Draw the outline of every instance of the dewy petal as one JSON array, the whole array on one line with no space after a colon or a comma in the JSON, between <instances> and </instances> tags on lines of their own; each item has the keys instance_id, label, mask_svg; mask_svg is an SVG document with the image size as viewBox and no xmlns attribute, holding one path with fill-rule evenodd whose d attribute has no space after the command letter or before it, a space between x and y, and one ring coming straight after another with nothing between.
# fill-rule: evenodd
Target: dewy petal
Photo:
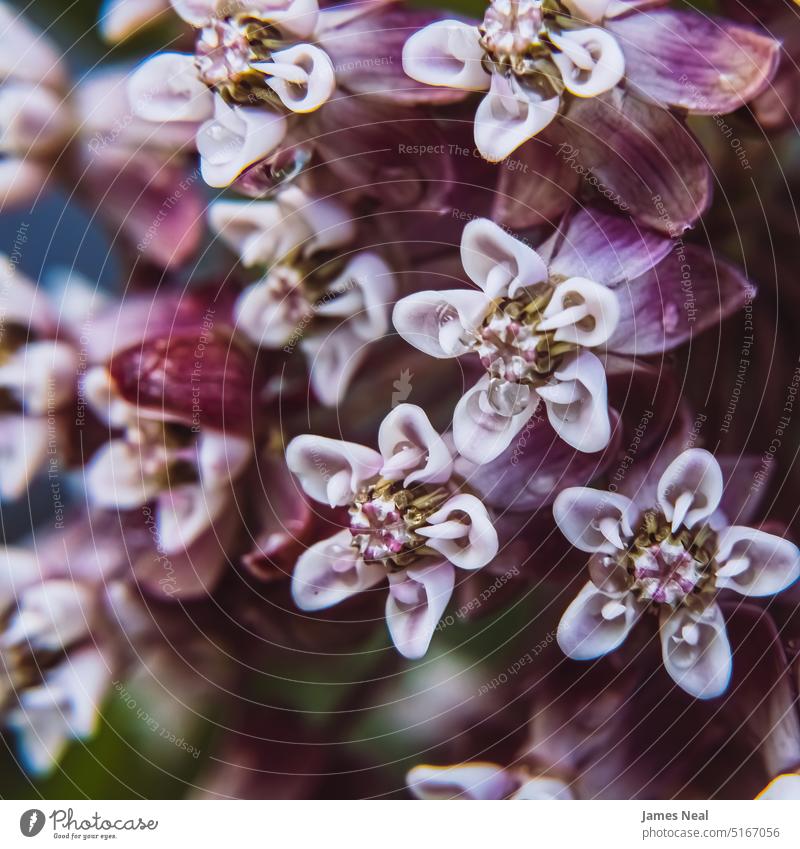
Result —
<instances>
[{"instance_id":1,"label":"dewy petal","mask_svg":"<svg viewBox=\"0 0 800 849\"><path fill-rule=\"evenodd\" d=\"M286 461L289 468L299 479L304 491L317 501L334 506L348 505L362 485L378 475L384 461L378 452L359 444L310 435L301 435L292 440L286 450Z\"/></svg>"},{"instance_id":2,"label":"dewy petal","mask_svg":"<svg viewBox=\"0 0 800 849\"><path fill-rule=\"evenodd\" d=\"M128 85L128 95L133 113L139 117L154 122L185 121L202 121L212 117L214 100L210 91L198 78L193 55L177 53L160 53L145 61L132 73Z\"/></svg>"},{"instance_id":3,"label":"dewy petal","mask_svg":"<svg viewBox=\"0 0 800 849\"><path fill-rule=\"evenodd\" d=\"M713 604L700 613L695 613L684 607L671 612L669 608L662 608L660 631L663 659L666 670L676 683L689 694L700 699L716 698L728 688L732 670L732 655L722 614L717 604Z\"/></svg>"},{"instance_id":4,"label":"dewy petal","mask_svg":"<svg viewBox=\"0 0 800 849\"><path fill-rule=\"evenodd\" d=\"M150 458L143 455L141 446L131 444L121 439L116 439L102 445L89 462L85 474L85 483L88 495L92 503L103 508L131 509L143 505L157 495L162 487L158 475L145 468Z\"/></svg>"},{"instance_id":5,"label":"dewy petal","mask_svg":"<svg viewBox=\"0 0 800 849\"><path fill-rule=\"evenodd\" d=\"M534 413L538 404L537 394L524 385L508 383L495 388L500 392L493 392L496 383L487 375L482 378L459 400L453 415L453 436L456 447L461 455L479 465L490 462L504 451ZM500 401L504 402L504 409L497 407Z\"/></svg>"},{"instance_id":6,"label":"dewy petal","mask_svg":"<svg viewBox=\"0 0 800 849\"><path fill-rule=\"evenodd\" d=\"M615 650L622 644L638 619L639 613L633 595L627 592L609 593L599 590L591 581L586 583L562 616L557 629L557 640L560 647L567 656L577 660L593 660Z\"/></svg>"},{"instance_id":7,"label":"dewy petal","mask_svg":"<svg viewBox=\"0 0 800 849\"><path fill-rule=\"evenodd\" d=\"M418 529L417 533L426 538L428 546L438 551L456 566L470 570L481 568L489 563L496 556L499 549L498 535L488 511L479 499L472 495L461 493L451 498L438 510L428 518L426 525Z\"/></svg>"},{"instance_id":8,"label":"dewy petal","mask_svg":"<svg viewBox=\"0 0 800 849\"><path fill-rule=\"evenodd\" d=\"M336 86L335 72L329 57L324 50L309 44L298 44L272 54L270 63L255 63L252 67L267 75L266 84L276 93L287 108L296 113L306 113L314 111L323 105L330 97Z\"/></svg>"},{"instance_id":9,"label":"dewy petal","mask_svg":"<svg viewBox=\"0 0 800 849\"><path fill-rule=\"evenodd\" d=\"M639 513L635 504L624 495L582 487L571 487L564 490L556 497L553 507L554 518L560 530L573 546L583 551L593 553L615 554L626 548L626 541L632 537Z\"/></svg>"},{"instance_id":10,"label":"dewy petal","mask_svg":"<svg viewBox=\"0 0 800 849\"><path fill-rule=\"evenodd\" d=\"M471 349L472 337L491 307L491 300L481 292L462 290L425 291L412 294L399 300L393 309L392 322L399 335L407 342L430 356L441 358L450 358L466 353Z\"/></svg>"},{"instance_id":11,"label":"dewy petal","mask_svg":"<svg viewBox=\"0 0 800 849\"><path fill-rule=\"evenodd\" d=\"M483 51L479 42L479 34L476 27L456 20L443 20L431 24L411 36L404 45L402 59L404 72L413 79L426 84L478 91L489 88L490 81L489 76L483 66Z\"/></svg>"},{"instance_id":12,"label":"dewy petal","mask_svg":"<svg viewBox=\"0 0 800 849\"><path fill-rule=\"evenodd\" d=\"M391 638L398 651L406 658L415 659L423 657L427 651L436 628L453 592L454 582L454 569L450 563L442 562L427 566L409 568L403 572L389 573L389 592L386 603L386 619Z\"/></svg>"},{"instance_id":13,"label":"dewy petal","mask_svg":"<svg viewBox=\"0 0 800 849\"><path fill-rule=\"evenodd\" d=\"M0 500L15 500L25 493L33 477L45 463L49 445L50 437L46 418L34 418L12 414L1 414L0 419Z\"/></svg>"},{"instance_id":14,"label":"dewy petal","mask_svg":"<svg viewBox=\"0 0 800 849\"><path fill-rule=\"evenodd\" d=\"M606 377L602 362L588 351L582 350L577 354L565 359L563 363L554 373L552 382L536 390L545 403L549 421L560 437L579 451L590 453L602 450L610 442L611 432L608 405Z\"/></svg>"},{"instance_id":15,"label":"dewy petal","mask_svg":"<svg viewBox=\"0 0 800 849\"><path fill-rule=\"evenodd\" d=\"M716 587L732 589L744 595L756 597L767 596L780 592L795 582L800 576L800 553L797 546L783 538L758 530L740 526L731 526L719 533L715 558L720 565L716 577Z\"/></svg>"},{"instance_id":16,"label":"dewy petal","mask_svg":"<svg viewBox=\"0 0 800 849\"><path fill-rule=\"evenodd\" d=\"M559 284L556 288L543 314L545 320L539 323L538 331L555 330L554 340L567 342L584 347L594 347L605 343L611 336L616 328L620 312L617 296L614 291L600 284L582 277L573 277Z\"/></svg>"},{"instance_id":17,"label":"dewy petal","mask_svg":"<svg viewBox=\"0 0 800 849\"><path fill-rule=\"evenodd\" d=\"M389 480L402 480L406 488L415 483L439 484L447 482L451 478L453 465L450 451L442 438L432 425L423 409L413 404L400 404L385 417L379 429L378 444L384 460L380 475Z\"/></svg>"},{"instance_id":18,"label":"dewy petal","mask_svg":"<svg viewBox=\"0 0 800 849\"><path fill-rule=\"evenodd\" d=\"M425 765L417 765L407 773L406 782L409 790L416 798L426 800L451 799L488 800L503 800L516 790L519 782L510 772L495 764L479 762L474 762L441 767Z\"/></svg>"},{"instance_id":19,"label":"dewy petal","mask_svg":"<svg viewBox=\"0 0 800 849\"><path fill-rule=\"evenodd\" d=\"M462 265L469 278L484 291L489 298L514 297L520 290L544 281L548 275L547 267L538 253L490 220L482 218L468 223L463 231L460 248Z\"/></svg>"},{"instance_id":20,"label":"dewy petal","mask_svg":"<svg viewBox=\"0 0 800 849\"><path fill-rule=\"evenodd\" d=\"M516 148L539 133L553 121L558 112L560 100L558 96L545 100L536 98L534 93L524 91L513 75L509 79L497 73L491 75L491 88L479 105L474 119L474 135L476 146L484 158L491 162L500 162L510 155Z\"/></svg>"},{"instance_id":21,"label":"dewy petal","mask_svg":"<svg viewBox=\"0 0 800 849\"><path fill-rule=\"evenodd\" d=\"M758 795L755 799L768 801L781 800L787 800L800 801L800 774L789 773L778 776L771 781Z\"/></svg>"},{"instance_id":22,"label":"dewy petal","mask_svg":"<svg viewBox=\"0 0 800 849\"><path fill-rule=\"evenodd\" d=\"M101 35L105 41L113 44L122 41L141 29L155 22L157 18L171 6L170 0L104 0L99 16L98 25Z\"/></svg>"},{"instance_id":23,"label":"dewy petal","mask_svg":"<svg viewBox=\"0 0 800 849\"><path fill-rule=\"evenodd\" d=\"M721 469L714 456L704 449L694 448L684 452L671 462L660 478L657 488L657 500L665 516L672 524L673 532L683 524L686 528L691 528L698 522L711 516L719 505L723 490L723 481Z\"/></svg>"},{"instance_id":24,"label":"dewy petal","mask_svg":"<svg viewBox=\"0 0 800 849\"><path fill-rule=\"evenodd\" d=\"M344 529L331 537L314 544L299 557L292 576L291 591L293 599L298 608L305 611L317 611L331 607L358 593L373 587L385 577L386 571L379 565L365 563L351 545L352 538L349 530Z\"/></svg>"},{"instance_id":25,"label":"dewy petal","mask_svg":"<svg viewBox=\"0 0 800 849\"><path fill-rule=\"evenodd\" d=\"M622 51L614 36L599 27L581 30L566 30L559 35L551 34L551 38L561 52L552 54L552 58L560 71L567 90L579 97L595 97L615 87L625 75L625 59Z\"/></svg>"},{"instance_id":26,"label":"dewy petal","mask_svg":"<svg viewBox=\"0 0 800 849\"><path fill-rule=\"evenodd\" d=\"M284 116L267 108L229 107L218 94L214 99L214 117L206 121L198 130L197 145L201 158L201 169L204 181L212 187L222 188L230 184L248 167L268 156L282 140L286 132L286 121Z\"/></svg>"}]
</instances>

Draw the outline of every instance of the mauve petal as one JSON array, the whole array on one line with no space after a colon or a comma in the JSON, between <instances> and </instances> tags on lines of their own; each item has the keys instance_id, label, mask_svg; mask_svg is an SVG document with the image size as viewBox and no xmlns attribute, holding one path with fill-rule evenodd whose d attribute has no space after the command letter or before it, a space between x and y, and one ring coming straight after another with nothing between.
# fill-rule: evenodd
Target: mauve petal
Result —
<instances>
[{"instance_id":1,"label":"mauve petal","mask_svg":"<svg viewBox=\"0 0 800 849\"><path fill-rule=\"evenodd\" d=\"M756 799L761 800L800 801L800 774L791 774L787 773L779 776L774 779L757 795Z\"/></svg>"},{"instance_id":2,"label":"mauve petal","mask_svg":"<svg viewBox=\"0 0 800 849\"><path fill-rule=\"evenodd\" d=\"M711 516L719 504L722 496L723 482L721 470L713 455L704 449L694 448L685 451L672 461L658 481L657 492L658 505L675 531L682 525L690 529L698 522Z\"/></svg>"},{"instance_id":3,"label":"mauve petal","mask_svg":"<svg viewBox=\"0 0 800 849\"><path fill-rule=\"evenodd\" d=\"M35 474L44 466L51 437L47 418L34 418L13 414L1 414L0 419L0 500L14 500L20 498L25 492Z\"/></svg>"},{"instance_id":4,"label":"mauve petal","mask_svg":"<svg viewBox=\"0 0 800 849\"><path fill-rule=\"evenodd\" d=\"M668 608L662 609L659 631L664 665L668 673L679 686L692 696L699 699L710 699L721 695L728 687L732 671L732 655L726 632L725 622L718 606L713 604L701 613L693 613L687 608L680 608L673 612Z\"/></svg>"},{"instance_id":5,"label":"mauve petal","mask_svg":"<svg viewBox=\"0 0 800 849\"><path fill-rule=\"evenodd\" d=\"M572 487L559 493L553 505L554 518L559 528L572 545L585 552L615 555L624 550L638 520L639 512L635 504L625 496L614 493L582 487Z\"/></svg>"},{"instance_id":6,"label":"mauve petal","mask_svg":"<svg viewBox=\"0 0 800 849\"><path fill-rule=\"evenodd\" d=\"M128 95L133 113L140 118L157 123L172 121L200 121L210 118L214 108L214 99L210 91L198 78L193 55L180 53L159 53L144 61L133 73L128 80Z\"/></svg>"},{"instance_id":7,"label":"mauve petal","mask_svg":"<svg viewBox=\"0 0 800 849\"><path fill-rule=\"evenodd\" d=\"M519 782L510 772L495 764L479 762L473 762L446 766L417 765L410 770L405 779L409 790L417 799L432 800L444 799L499 800L507 798L517 787Z\"/></svg>"},{"instance_id":8,"label":"mauve petal","mask_svg":"<svg viewBox=\"0 0 800 849\"><path fill-rule=\"evenodd\" d=\"M562 616L557 629L557 640L561 649L568 657L578 660L593 660L615 650L622 644L637 621L640 612L631 593L607 593L598 589L590 580L581 590Z\"/></svg>"},{"instance_id":9,"label":"mauve petal","mask_svg":"<svg viewBox=\"0 0 800 849\"><path fill-rule=\"evenodd\" d=\"M788 540L759 530L741 526L731 526L719 533L715 558L720 565L716 579L717 587L731 589L743 595L755 597L769 596L786 589L800 577L800 550Z\"/></svg>"},{"instance_id":10,"label":"mauve petal","mask_svg":"<svg viewBox=\"0 0 800 849\"><path fill-rule=\"evenodd\" d=\"M617 330L607 344L608 349L617 353L643 356L659 354L677 347L702 332L717 325L740 309L753 295L755 290L738 267L712 255L708 250L694 245L678 245L673 252L656 267L639 277L616 289L621 309Z\"/></svg>"},{"instance_id":11,"label":"mauve petal","mask_svg":"<svg viewBox=\"0 0 800 849\"><path fill-rule=\"evenodd\" d=\"M448 19L435 21L410 36L403 46L402 53L403 70L410 78L431 86L455 88L461 90L481 91L490 86L490 76L482 65L483 51L479 43L479 33L476 27L457 20Z\"/></svg>"},{"instance_id":12,"label":"mauve petal","mask_svg":"<svg viewBox=\"0 0 800 849\"><path fill-rule=\"evenodd\" d=\"M104 0L99 14L98 27L102 36L105 41L113 44L122 41L140 30L155 23L162 14L171 8L170 0Z\"/></svg>"},{"instance_id":13,"label":"mauve petal","mask_svg":"<svg viewBox=\"0 0 800 849\"><path fill-rule=\"evenodd\" d=\"M349 530L343 530L332 537L321 541L308 548L298 559L292 578L292 597L298 607L305 611L317 611L336 605L353 595L373 587L385 577L386 571L380 566L365 563L350 545L351 537Z\"/></svg>"},{"instance_id":14,"label":"mauve petal","mask_svg":"<svg viewBox=\"0 0 800 849\"><path fill-rule=\"evenodd\" d=\"M462 100L467 94L457 89L428 85L419 85L403 70L403 49L407 40L439 17L435 12L402 8L395 4L365 4L366 13L352 17L343 25L318 32L318 42L332 59L338 86L354 94L373 96L391 103L406 105L440 105Z\"/></svg>"},{"instance_id":15,"label":"mauve petal","mask_svg":"<svg viewBox=\"0 0 800 849\"><path fill-rule=\"evenodd\" d=\"M641 226L627 216L586 208L571 216L548 241L544 249L551 257L549 263L550 273L565 277L583 277L610 286L639 277L665 258L673 247L673 243L659 232Z\"/></svg>"},{"instance_id":16,"label":"mauve petal","mask_svg":"<svg viewBox=\"0 0 800 849\"><path fill-rule=\"evenodd\" d=\"M34 199L39 192L46 188L50 169L45 165L35 162L28 158L24 159L19 159L11 157L2 157L0 161L0 211L7 211Z\"/></svg>"},{"instance_id":17,"label":"mauve petal","mask_svg":"<svg viewBox=\"0 0 800 849\"><path fill-rule=\"evenodd\" d=\"M483 504L475 496L462 493L454 496L428 518L426 525L418 529L418 533L427 539L427 545L438 551L457 567L470 570L481 568L489 563L497 554L499 546L498 536L491 517ZM459 523L464 529L463 535L457 537L452 531ZM468 520L465 525L463 518Z\"/></svg>"},{"instance_id":18,"label":"mauve petal","mask_svg":"<svg viewBox=\"0 0 800 849\"><path fill-rule=\"evenodd\" d=\"M406 658L417 659L425 656L437 626L452 594L454 583L454 569L450 563L442 562L431 565L411 568L406 571L389 575L390 588L386 603L386 618L389 631L397 650Z\"/></svg>"},{"instance_id":19,"label":"mauve petal","mask_svg":"<svg viewBox=\"0 0 800 849\"><path fill-rule=\"evenodd\" d=\"M168 554L186 551L209 529L231 503L232 493L228 486L206 487L199 484L191 484L183 486L178 485L168 488L158 496L156 509L159 546Z\"/></svg>"},{"instance_id":20,"label":"mauve petal","mask_svg":"<svg viewBox=\"0 0 800 849\"><path fill-rule=\"evenodd\" d=\"M712 115L734 111L764 90L776 71L781 43L754 29L693 11L665 10L660 9L632 15L620 20L607 22L607 29L615 35L625 55L627 83L646 96L667 106L682 108L696 113Z\"/></svg>"},{"instance_id":21,"label":"mauve petal","mask_svg":"<svg viewBox=\"0 0 800 849\"><path fill-rule=\"evenodd\" d=\"M561 155L572 155L574 150L581 166L589 170L603 187L624 202L626 210L641 223L673 236L680 235L703 214L711 201L711 172L702 147L678 116L641 100L617 88L602 97L574 100L560 123L559 131L565 140L560 148Z\"/></svg>"},{"instance_id":22,"label":"mauve petal","mask_svg":"<svg viewBox=\"0 0 800 849\"><path fill-rule=\"evenodd\" d=\"M348 322L344 322L325 334L308 336L301 341L300 346L308 363L310 385L322 405L333 407L342 402L357 371L368 355L368 345Z\"/></svg>"},{"instance_id":23,"label":"mauve petal","mask_svg":"<svg viewBox=\"0 0 800 849\"><path fill-rule=\"evenodd\" d=\"M442 438L432 425L423 409L413 404L400 404L386 416L379 429L378 445L385 462L381 474L388 479L402 479L406 488L414 483L445 483L451 478L453 465L450 451ZM397 457L413 455L412 461L398 464Z\"/></svg>"}]
</instances>

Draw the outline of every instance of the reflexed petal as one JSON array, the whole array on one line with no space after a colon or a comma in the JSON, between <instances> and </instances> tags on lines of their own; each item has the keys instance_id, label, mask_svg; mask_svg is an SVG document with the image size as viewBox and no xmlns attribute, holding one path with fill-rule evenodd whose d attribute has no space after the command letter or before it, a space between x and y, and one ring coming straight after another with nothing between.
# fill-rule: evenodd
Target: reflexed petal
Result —
<instances>
[{"instance_id":1,"label":"reflexed petal","mask_svg":"<svg viewBox=\"0 0 800 849\"><path fill-rule=\"evenodd\" d=\"M155 22L158 17L171 6L169 0L105 0L101 9L98 23L101 34L104 40L110 43L118 43L143 28Z\"/></svg>"},{"instance_id":2,"label":"reflexed petal","mask_svg":"<svg viewBox=\"0 0 800 849\"><path fill-rule=\"evenodd\" d=\"M611 0L564 0L564 4L572 14L576 20L592 23L597 23L603 19L609 7Z\"/></svg>"},{"instance_id":3,"label":"reflexed petal","mask_svg":"<svg viewBox=\"0 0 800 849\"><path fill-rule=\"evenodd\" d=\"M386 618L389 631L397 650L406 658L415 659L423 657L427 651L436 628L451 597L454 585L454 571L451 563L443 562L428 566L409 568L403 572L389 573L389 592L386 604Z\"/></svg>"},{"instance_id":4,"label":"reflexed petal","mask_svg":"<svg viewBox=\"0 0 800 849\"><path fill-rule=\"evenodd\" d=\"M764 790L759 793L756 799L761 800L791 800L796 801L800 800L800 774L784 774L777 777L770 782Z\"/></svg>"},{"instance_id":5,"label":"reflexed petal","mask_svg":"<svg viewBox=\"0 0 800 849\"><path fill-rule=\"evenodd\" d=\"M562 439L580 451L591 453L601 450L607 446L611 435L605 371L600 360L588 351L581 351L577 355L567 358L559 369L554 372L554 382L535 390L545 403L549 421Z\"/></svg>"},{"instance_id":6,"label":"reflexed petal","mask_svg":"<svg viewBox=\"0 0 800 849\"><path fill-rule=\"evenodd\" d=\"M607 24L607 29L615 35L625 55L627 82L631 88L660 103L697 113L715 115L734 111L765 89L777 66L780 50L779 42L756 29L689 10L658 9L625 17Z\"/></svg>"},{"instance_id":7,"label":"reflexed petal","mask_svg":"<svg viewBox=\"0 0 800 849\"><path fill-rule=\"evenodd\" d=\"M553 507L554 518L563 534L574 547L586 552L612 554L625 549L627 542L633 535L633 529L638 519L638 509L632 501L623 495L582 487L572 487L562 491L556 498Z\"/></svg>"},{"instance_id":8,"label":"reflexed petal","mask_svg":"<svg viewBox=\"0 0 800 849\"><path fill-rule=\"evenodd\" d=\"M231 490L226 487L205 487L200 484L171 486L159 495L157 501L157 530L159 547L167 553L186 551L212 524L222 513L231 501Z\"/></svg>"},{"instance_id":9,"label":"reflexed petal","mask_svg":"<svg viewBox=\"0 0 800 849\"><path fill-rule=\"evenodd\" d=\"M253 455L253 444L251 439L237 436L231 434L206 430L201 433L197 442L198 453L197 466L203 485L208 488L225 484L239 476Z\"/></svg>"},{"instance_id":10,"label":"reflexed petal","mask_svg":"<svg viewBox=\"0 0 800 849\"><path fill-rule=\"evenodd\" d=\"M331 607L358 593L373 587L385 577L386 571L379 565L365 563L350 544L352 539L349 530L343 530L330 538L314 544L299 557L292 578L291 592L295 604L303 611L316 611Z\"/></svg>"},{"instance_id":11,"label":"reflexed petal","mask_svg":"<svg viewBox=\"0 0 800 849\"><path fill-rule=\"evenodd\" d=\"M663 659L666 670L676 683L689 694L700 699L716 698L728 688L732 670L732 656L721 611L715 603L700 613L695 613L686 608L681 608L671 613L667 607L662 610L660 626L660 635Z\"/></svg>"},{"instance_id":12,"label":"reflexed petal","mask_svg":"<svg viewBox=\"0 0 800 849\"><path fill-rule=\"evenodd\" d=\"M403 69L408 76L415 80L429 85L442 86L471 90L484 90L489 88L490 79L482 64L483 52L479 42L479 35L476 27L454 20L444 20L429 25L411 36L403 47Z\"/></svg>"},{"instance_id":13,"label":"reflexed petal","mask_svg":"<svg viewBox=\"0 0 800 849\"><path fill-rule=\"evenodd\" d=\"M562 341L585 347L593 347L604 343L610 338L616 328L620 312L617 296L611 289L585 278L573 277L559 284L555 289L551 299L543 313L545 320L539 323L537 329L541 331L556 330L554 337L556 341Z\"/></svg>"},{"instance_id":14,"label":"reflexed petal","mask_svg":"<svg viewBox=\"0 0 800 849\"><path fill-rule=\"evenodd\" d=\"M499 800L507 798L517 787L519 783L511 772L491 763L475 762L442 767L419 765L410 770L405 780L410 791L416 798L426 800L451 799Z\"/></svg>"},{"instance_id":15,"label":"reflexed petal","mask_svg":"<svg viewBox=\"0 0 800 849\"><path fill-rule=\"evenodd\" d=\"M534 413L539 402L537 394L522 384L503 383L492 379L487 375L466 392L456 407L453 416L453 434L456 447L460 454L475 463L484 464L494 459L504 451Z\"/></svg>"},{"instance_id":16,"label":"reflexed petal","mask_svg":"<svg viewBox=\"0 0 800 849\"><path fill-rule=\"evenodd\" d=\"M298 44L272 54L270 63L254 63L253 67L267 75L266 84L276 92L284 105L293 112L306 113L316 110L329 99L336 86L335 73L329 57L322 49L306 44Z\"/></svg>"},{"instance_id":17,"label":"reflexed petal","mask_svg":"<svg viewBox=\"0 0 800 849\"><path fill-rule=\"evenodd\" d=\"M154 498L160 492L162 484L158 474L164 468L160 466L155 470L145 467L151 465L152 460L143 453L142 446L134 445L120 439L115 439L103 445L90 460L85 473L85 484L89 498L96 505L103 508L131 509L142 505Z\"/></svg>"},{"instance_id":18,"label":"reflexed petal","mask_svg":"<svg viewBox=\"0 0 800 849\"><path fill-rule=\"evenodd\" d=\"M714 456L704 449L691 449L684 452L671 462L659 480L657 490L658 503L668 521L672 523L673 530L677 530L682 524L687 528L691 528L698 522L711 516L718 506L722 497L723 487L722 472Z\"/></svg>"},{"instance_id":19,"label":"reflexed petal","mask_svg":"<svg viewBox=\"0 0 800 849\"><path fill-rule=\"evenodd\" d=\"M618 84L625 74L625 59L619 45L613 35L603 29L594 28L582 30L566 30L559 35L551 34L551 38L562 51L551 55L560 71L567 90L578 97L594 97L611 89Z\"/></svg>"},{"instance_id":20,"label":"reflexed petal","mask_svg":"<svg viewBox=\"0 0 800 849\"><path fill-rule=\"evenodd\" d=\"M470 279L483 290L489 298L513 297L521 290L546 280L548 275L547 267L537 252L488 219L478 219L468 223L463 231L460 249L463 267Z\"/></svg>"},{"instance_id":21,"label":"reflexed petal","mask_svg":"<svg viewBox=\"0 0 800 849\"><path fill-rule=\"evenodd\" d=\"M279 29L298 38L309 38L314 32L319 16L319 5L317 0L237 0L243 11L255 11L262 18L278 25ZM218 0L224 8L227 0Z\"/></svg>"},{"instance_id":22,"label":"reflexed petal","mask_svg":"<svg viewBox=\"0 0 800 849\"><path fill-rule=\"evenodd\" d=\"M416 483L445 483L450 479L452 472L452 459L450 451L442 438L432 425L423 409L413 404L400 404L388 414L381 424L378 436L378 445L385 462L380 475L389 480L402 480L406 487Z\"/></svg>"},{"instance_id":23,"label":"reflexed petal","mask_svg":"<svg viewBox=\"0 0 800 849\"><path fill-rule=\"evenodd\" d=\"M23 406L26 412L35 415L50 415L71 400L75 393L77 376L78 353L71 344L49 341L29 343L20 348L0 365L0 389L4 389Z\"/></svg>"},{"instance_id":24,"label":"reflexed petal","mask_svg":"<svg viewBox=\"0 0 800 849\"><path fill-rule=\"evenodd\" d=\"M289 468L299 479L305 492L319 502L341 507L351 502L354 495L362 485L379 474L384 461L379 453L369 448L353 443L310 435L301 435L292 440L287 448L286 461Z\"/></svg>"},{"instance_id":25,"label":"reflexed petal","mask_svg":"<svg viewBox=\"0 0 800 849\"><path fill-rule=\"evenodd\" d=\"M458 356L470 350L472 342L471 337L482 322L491 305L490 300L482 293L464 290L424 291L413 294L399 300L393 309L392 322L399 335L414 347L433 357L446 358Z\"/></svg>"},{"instance_id":26,"label":"reflexed petal","mask_svg":"<svg viewBox=\"0 0 800 849\"><path fill-rule=\"evenodd\" d=\"M335 406L342 401L357 370L365 360L369 350L367 342L350 326L350 322L344 322L326 335L313 335L303 339L300 346L308 362L310 385L320 402L327 406Z\"/></svg>"},{"instance_id":27,"label":"reflexed petal","mask_svg":"<svg viewBox=\"0 0 800 849\"><path fill-rule=\"evenodd\" d=\"M50 436L46 418L34 418L11 414L2 414L0 418L0 500L15 500L23 495L33 477L42 467L46 460Z\"/></svg>"},{"instance_id":28,"label":"reflexed petal","mask_svg":"<svg viewBox=\"0 0 800 849\"><path fill-rule=\"evenodd\" d=\"M213 187L225 187L235 180L245 169L268 156L282 140L286 132L286 121L283 116L269 109L230 107L218 95L214 100L214 117L205 122L198 130L197 145L201 158L201 170L205 182Z\"/></svg>"},{"instance_id":29,"label":"reflexed petal","mask_svg":"<svg viewBox=\"0 0 800 849\"><path fill-rule=\"evenodd\" d=\"M591 582L587 582L562 616L557 629L557 642L567 656L577 660L591 660L612 652L621 645L636 622L640 613L631 592L607 593L599 589Z\"/></svg>"},{"instance_id":30,"label":"reflexed petal","mask_svg":"<svg viewBox=\"0 0 800 849\"><path fill-rule=\"evenodd\" d=\"M551 123L557 115L560 103L558 96L546 100L538 99L534 93L523 90L514 76L509 79L493 72L489 92L480 103L476 112L474 124L474 134L476 146L484 158L491 162L500 162L510 155L516 148L536 135Z\"/></svg>"},{"instance_id":31,"label":"reflexed petal","mask_svg":"<svg viewBox=\"0 0 800 849\"><path fill-rule=\"evenodd\" d=\"M210 91L197 77L197 72L193 56L179 53L160 53L147 60L134 71L128 82L128 94L132 111L139 117L154 122L177 121L204 121L212 116L214 99Z\"/></svg>"},{"instance_id":32,"label":"reflexed petal","mask_svg":"<svg viewBox=\"0 0 800 849\"><path fill-rule=\"evenodd\" d=\"M235 310L237 325L247 337L259 347L277 349L289 342L294 334L299 332L300 325L311 313L311 305L307 303L307 311L301 312L299 307L303 297L294 289L287 292L279 281L281 270L277 268L274 273L270 273L263 279L252 284L243 291L236 301Z\"/></svg>"},{"instance_id":33,"label":"reflexed petal","mask_svg":"<svg viewBox=\"0 0 800 849\"><path fill-rule=\"evenodd\" d=\"M800 577L800 553L797 546L783 538L758 530L740 526L732 526L719 533L715 558L721 565L716 574L716 587L732 589L744 595L756 597L772 595L786 589Z\"/></svg>"},{"instance_id":34,"label":"reflexed petal","mask_svg":"<svg viewBox=\"0 0 800 849\"><path fill-rule=\"evenodd\" d=\"M491 517L483 504L475 496L467 494L458 494L451 498L438 510L428 518L426 525L418 529L417 533L426 538L428 546L440 552L453 564L464 569L478 569L488 564L497 554L499 547L498 536Z\"/></svg>"}]
</instances>

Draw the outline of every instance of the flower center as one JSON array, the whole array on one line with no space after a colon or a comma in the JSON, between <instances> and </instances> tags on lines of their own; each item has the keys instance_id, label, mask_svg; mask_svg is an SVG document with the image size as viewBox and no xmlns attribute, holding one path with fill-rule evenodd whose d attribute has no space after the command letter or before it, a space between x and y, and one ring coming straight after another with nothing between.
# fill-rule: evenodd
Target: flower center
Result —
<instances>
[{"instance_id":1,"label":"flower center","mask_svg":"<svg viewBox=\"0 0 800 849\"><path fill-rule=\"evenodd\" d=\"M516 56L523 56L529 52L532 46L537 44L544 25L543 0L492 0L487 10L481 27L482 45L487 52L498 58L505 57L510 59Z\"/></svg>"},{"instance_id":2,"label":"flower center","mask_svg":"<svg viewBox=\"0 0 800 849\"><path fill-rule=\"evenodd\" d=\"M445 487L433 488L422 485L407 489L397 482L380 481L359 494L349 510L350 522L349 526L353 547L358 550L365 561L382 563L390 572L398 571L408 566L421 556L430 553L425 546L425 538L416 532L449 496Z\"/></svg>"},{"instance_id":3,"label":"flower center","mask_svg":"<svg viewBox=\"0 0 800 849\"><path fill-rule=\"evenodd\" d=\"M552 288L548 287L543 293L501 300L493 311L488 314L478 332L473 346L490 376L508 382L541 385L558 365L564 355L575 348L573 344L555 341L554 332L537 330L543 318L543 312L552 297Z\"/></svg>"},{"instance_id":4,"label":"flower center","mask_svg":"<svg viewBox=\"0 0 800 849\"><path fill-rule=\"evenodd\" d=\"M714 534L706 525L697 530L684 530L674 535L669 524L663 517L648 512L645 517L642 527L625 558L633 589L640 599L674 607L689 603L711 585L716 568L713 560Z\"/></svg>"}]
</instances>

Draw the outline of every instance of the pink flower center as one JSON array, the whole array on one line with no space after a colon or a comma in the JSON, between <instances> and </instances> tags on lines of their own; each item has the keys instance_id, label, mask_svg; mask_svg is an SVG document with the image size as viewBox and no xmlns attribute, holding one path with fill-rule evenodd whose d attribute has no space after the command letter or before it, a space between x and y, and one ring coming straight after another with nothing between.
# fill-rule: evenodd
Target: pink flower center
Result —
<instances>
[{"instance_id":1,"label":"pink flower center","mask_svg":"<svg viewBox=\"0 0 800 849\"><path fill-rule=\"evenodd\" d=\"M482 43L487 52L498 58L523 56L538 42L544 19L541 0L492 0L487 10L481 27Z\"/></svg>"},{"instance_id":2,"label":"pink flower center","mask_svg":"<svg viewBox=\"0 0 800 849\"><path fill-rule=\"evenodd\" d=\"M641 599L675 606L684 600L699 584L704 576L703 565L681 544L667 539L642 550L636 557L633 574Z\"/></svg>"},{"instance_id":3,"label":"pink flower center","mask_svg":"<svg viewBox=\"0 0 800 849\"><path fill-rule=\"evenodd\" d=\"M195 45L196 62L201 80L211 87L227 82L236 82L249 70L252 57L251 47L244 29L234 21L229 19L223 20L215 19L201 30Z\"/></svg>"},{"instance_id":4,"label":"pink flower center","mask_svg":"<svg viewBox=\"0 0 800 849\"><path fill-rule=\"evenodd\" d=\"M410 549L416 538L410 531L404 519L402 510L390 494L373 494L367 501L355 503L350 510L350 531L353 537L353 544L359 550L366 561L384 561Z\"/></svg>"}]
</instances>

